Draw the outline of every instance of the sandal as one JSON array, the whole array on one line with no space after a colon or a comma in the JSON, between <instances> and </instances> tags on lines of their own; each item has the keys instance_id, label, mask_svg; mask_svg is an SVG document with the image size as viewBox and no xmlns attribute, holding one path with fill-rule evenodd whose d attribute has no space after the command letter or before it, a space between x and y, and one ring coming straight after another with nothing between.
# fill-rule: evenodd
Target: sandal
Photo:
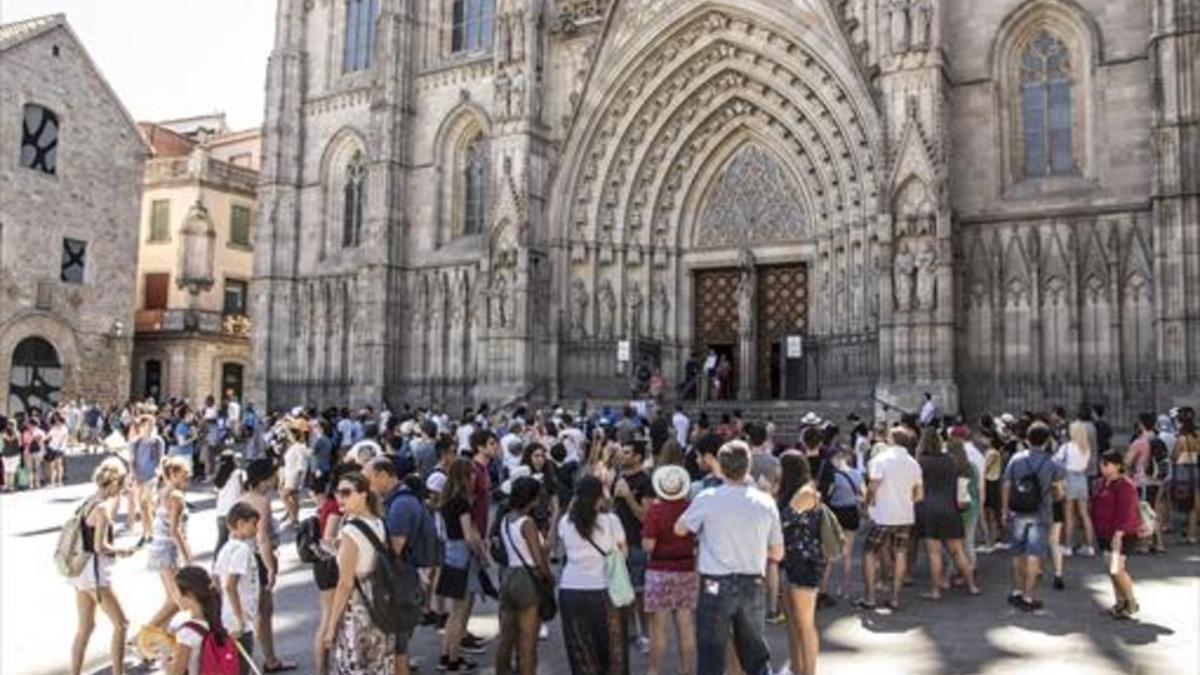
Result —
<instances>
[{"instance_id":1,"label":"sandal","mask_svg":"<svg viewBox=\"0 0 1200 675\"><path fill-rule=\"evenodd\" d=\"M277 659L275 664L271 665L264 664L261 670L265 673L275 673L293 671L298 668L297 664Z\"/></svg>"}]
</instances>

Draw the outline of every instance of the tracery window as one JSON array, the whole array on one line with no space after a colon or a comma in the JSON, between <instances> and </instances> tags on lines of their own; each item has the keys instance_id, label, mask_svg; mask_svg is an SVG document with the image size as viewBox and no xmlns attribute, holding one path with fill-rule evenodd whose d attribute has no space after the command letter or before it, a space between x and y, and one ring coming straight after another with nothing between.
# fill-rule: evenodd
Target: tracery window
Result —
<instances>
[{"instance_id":1,"label":"tracery window","mask_svg":"<svg viewBox=\"0 0 1200 675\"><path fill-rule=\"evenodd\" d=\"M343 247L356 247L361 239L365 194L365 185L366 169L363 157L361 152L355 152L346 167L343 189Z\"/></svg>"},{"instance_id":2,"label":"tracery window","mask_svg":"<svg viewBox=\"0 0 1200 675\"><path fill-rule=\"evenodd\" d=\"M1021 56L1021 116L1024 177L1031 178L1076 173L1072 145L1072 81L1070 75L1070 53L1062 42L1046 31L1041 31L1031 42Z\"/></svg>"},{"instance_id":3,"label":"tracery window","mask_svg":"<svg viewBox=\"0 0 1200 675\"><path fill-rule=\"evenodd\" d=\"M20 166L52 175L57 173L57 147L59 135L59 121L57 115L52 110L36 104L26 104L23 109L21 142L20 147Z\"/></svg>"},{"instance_id":4,"label":"tracery window","mask_svg":"<svg viewBox=\"0 0 1200 675\"><path fill-rule=\"evenodd\" d=\"M494 18L494 0L452 0L451 47L451 52L455 54L488 50L491 46Z\"/></svg>"},{"instance_id":5,"label":"tracery window","mask_svg":"<svg viewBox=\"0 0 1200 675\"><path fill-rule=\"evenodd\" d=\"M488 165L485 146L481 135L477 135L467 146L463 156L463 190L462 194L463 222L463 235L479 234L484 230L486 206L486 186L488 174Z\"/></svg>"},{"instance_id":6,"label":"tracery window","mask_svg":"<svg viewBox=\"0 0 1200 675\"><path fill-rule=\"evenodd\" d=\"M346 0L344 43L343 72L353 72L370 68L375 45L375 20L378 0Z\"/></svg>"}]
</instances>

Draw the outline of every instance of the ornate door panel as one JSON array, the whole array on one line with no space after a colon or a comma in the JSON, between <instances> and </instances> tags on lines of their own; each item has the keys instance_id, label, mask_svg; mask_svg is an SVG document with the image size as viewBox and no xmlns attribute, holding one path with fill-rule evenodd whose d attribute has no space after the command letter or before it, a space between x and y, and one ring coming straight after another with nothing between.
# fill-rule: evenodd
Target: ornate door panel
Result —
<instances>
[{"instance_id":1,"label":"ornate door panel","mask_svg":"<svg viewBox=\"0 0 1200 675\"><path fill-rule=\"evenodd\" d=\"M763 398L779 398L783 396L783 379L785 364L786 335L805 335L807 331L808 308L807 285L807 269L804 263L758 267L756 271L757 281L756 296L757 316L756 357L756 395Z\"/></svg>"},{"instance_id":2,"label":"ornate door panel","mask_svg":"<svg viewBox=\"0 0 1200 675\"><path fill-rule=\"evenodd\" d=\"M694 277L694 328L693 332L695 349L700 352L705 352L709 346L716 345L736 346L738 339L738 312L737 291L740 275L739 269L697 270Z\"/></svg>"}]
</instances>

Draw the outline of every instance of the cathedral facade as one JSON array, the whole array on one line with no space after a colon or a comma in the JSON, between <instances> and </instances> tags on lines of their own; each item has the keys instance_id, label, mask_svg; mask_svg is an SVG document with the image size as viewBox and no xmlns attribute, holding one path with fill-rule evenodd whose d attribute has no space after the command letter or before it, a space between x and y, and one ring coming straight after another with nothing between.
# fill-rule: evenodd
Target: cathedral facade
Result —
<instances>
[{"instance_id":1,"label":"cathedral facade","mask_svg":"<svg viewBox=\"0 0 1200 675\"><path fill-rule=\"evenodd\" d=\"M1200 0L279 0L275 47L270 62L252 302L254 366L248 394L267 405L538 400L624 396L638 377L659 368L672 384L685 380L688 362L712 353L730 362L737 398L864 401L914 410L927 391L947 410L1026 409L1091 400L1125 413L1176 403L1198 393L1200 355Z\"/></svg>"}]
</instances>

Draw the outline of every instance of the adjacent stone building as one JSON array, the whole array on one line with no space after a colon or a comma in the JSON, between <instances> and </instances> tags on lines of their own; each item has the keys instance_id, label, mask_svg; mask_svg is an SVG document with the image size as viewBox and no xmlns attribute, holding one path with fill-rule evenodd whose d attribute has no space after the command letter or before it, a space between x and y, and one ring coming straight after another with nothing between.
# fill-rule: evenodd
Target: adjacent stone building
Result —
<instances>
[{"instance_id":1,"label":"adjacent stone building","mask_svg":"<svg viewBox=\"0 0 1200 675\"><path fill-rule=\"evenodd\" d=\"M231 132L220 115L140 125L152 154L145 167L139 239L134 356L134 395L162 400L174 397L199 405L209 395L219 400L229 390L240 398L249 361L249 322L247 301L253 261L251 246L261 131Z\"/></svg>"},{"instance_id":2,"label":"adjacent stone building","mask_svg":"<svg viewBox=\"0 0 1200 675\"><path fill-rule=\"evenodd\" d=\"M890 404L914 410L927 390L948 410L1024 409L1085 400L1106 403L1120 415L1196 396L1200 364L1200 0L279 0L275 48L270 60L255 281L254 396L271 404L542 399L624 395L634 375L660 366L672 383L683 379L688 359L713 350L733 363L736 396ZM617 361L625 346L637 369Z\"/></svg>"},{"instance_id":3,"label":"adjacent stone building","mask_svg":"<svg viewBox=\"0 0 1200 675\"><path fill-rule=\"evenodd\" d=\"M79 399L108 405L125 401L129 391L135 273L138 249L136 234L145 148L136 126L61 14L0 25L0 411L12 414L34 407L45 409L60 400Z\"/></svg>"}]
</instances>

